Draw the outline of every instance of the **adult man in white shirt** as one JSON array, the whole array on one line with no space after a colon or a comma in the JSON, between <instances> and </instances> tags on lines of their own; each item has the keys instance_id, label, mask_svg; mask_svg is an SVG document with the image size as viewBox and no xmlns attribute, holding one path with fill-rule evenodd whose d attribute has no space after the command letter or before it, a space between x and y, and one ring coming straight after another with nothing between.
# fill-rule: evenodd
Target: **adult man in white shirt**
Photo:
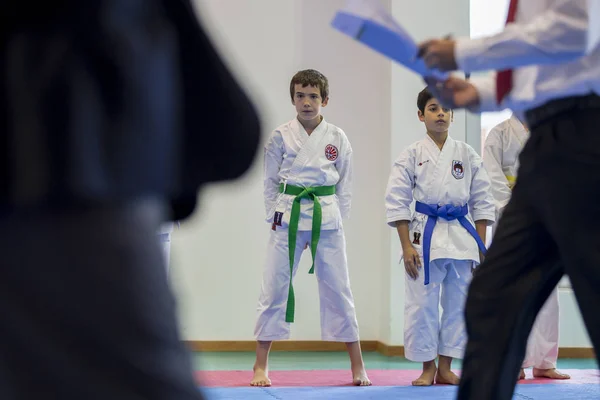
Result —
<instances>
[{"instance_id":1,"label":"adult man in white shirt","mask_svg":"<svg viewBox=\"0 0 600 400\"><path fill-rule=\"evenodd\" d=\"M496 35L481 39L435 40L422 43L420 53L429 67L446 71L459 69L468 73L486 70L502 71L490 76L473 78L470 82L453 77L444 82L427 80L439 100L454 108L466 108L475 112L492 111L510 108L530 126L531 136L521 153L519 179L501 219L485 261L476 272L471 285L466 306L466 323L469 337L458 396L459 399L511 399L525 353L527 338L540 308L565 273L569 275L597 356L600 348L600 316L595 308L600 301L600 252L597 245L600 241L600 213L586 212L584 217L574 218L573 209L584 213L600 195L600 138L597 127L596 115L600 109L600 48L597 44L588 46L588 3L583 0L520 0L511 0L506 30Z\"/></svg>"}]
</instances>

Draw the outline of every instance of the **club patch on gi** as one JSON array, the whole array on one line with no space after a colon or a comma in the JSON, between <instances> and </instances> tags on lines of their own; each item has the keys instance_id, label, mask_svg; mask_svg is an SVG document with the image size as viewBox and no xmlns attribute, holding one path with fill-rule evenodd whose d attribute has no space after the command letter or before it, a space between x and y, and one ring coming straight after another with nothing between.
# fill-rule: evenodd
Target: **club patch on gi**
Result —
<instances>
[{"instance_id":1,"label":"club patch on gi","mask_svg":"<svg viewBox=\"0 0 600 400\"><path fill-rule=\"evenodd\" d=\"M338 150L335 145L329 144L325 147L325 155L328 161L335 161L338 157Z\"/></svg>"},{"instance_id":2,"label":"club patch on gi","mask_svg":"<svg viewBox=\"0 0 600 400\"><path fill-rule=\"evenodd\" d=\"M455 178L456 179L462 179L464 176L464 170L463 166L462 161L457 160L453 160L452 165L452 174Z\"/></svg>"}]
</instances>

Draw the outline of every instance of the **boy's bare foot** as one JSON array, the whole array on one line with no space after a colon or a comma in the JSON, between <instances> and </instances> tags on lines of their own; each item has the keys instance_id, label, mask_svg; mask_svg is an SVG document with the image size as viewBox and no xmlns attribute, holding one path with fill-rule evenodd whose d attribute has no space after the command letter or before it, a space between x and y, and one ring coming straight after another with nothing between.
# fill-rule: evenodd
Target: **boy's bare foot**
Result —
<instances>
[{"instance_id":1,"label":"boy's bare foot","mask_svg":"<svg viewBox=\"0 0 600 400\"><path fill-rule=\"evenodd\" d=\"M526 378L526 376L525 372L523 368L522 367L520 371L519 378L517 379L522 380Z\"/></svg>"},{"instance_id":2,"label":"boy's bare foot","mask_svg":"<svg viewBox=\"0 0 600 400\"><path fill-rule=\"evenodd\" d=\"M438 369L436 374L435 379L436 384L459 385L460 379L451 369L452 357L441 355L440 354L439 359Z\"/></svg>"},{"instance_id":3,"label":"boy's bare foot","mask_svg":"<svg viewBox=\"0 0 600 400\"><path fill-rule=\"evenodd\" d=\"M367 373L364 367L365 366L361 366L357 368L352 368L353 382L354 386L371 386L372 384L367 375Z\"/></svg>"},{"instance_id":4,"label":"boy's bare foot","mask_svg":"<svg viewBox=\"0 0 600 400\"><path fill-rule=\"evenodd\" d=\"M413 386L431 386L433 383L436 375L437 369L435 364L435 360L423 363L423 371L419 378L411 382Z\"/></svg>"},{"instance_id":5,"label":"boy's bare foot","mask_svg":"<svg viewBox=\"0 0 600 400\"><path fill-rule=\"evenodd\" d=\"M266 370L259 368L258 369L255 365L254 369L254 375L252 380L250 384L252 386L263 387L267 387L271 386L271 382L269 378Z\"/></svg>"},{"instance_id":6,"label":"boy's bare foot","mask_svg":"<svg viewBox=\"0 0 600 400\"><path fill-rule=\"evenodd\" d=\"M368 377L365 368L363 360L359 341L345 343L347 347L351 363L351 368L353 379L353 384L356 386L370 386L371 382Z\"/></svg>"},{"instance_id":7,"label":"boy's bare foot","mask_svg":"<svg viewBox=\"0 0 600 400\"><path fill-rule=\"evenodd\" d=\"M270 341L257 341L256 355L256 359L255 363L253 367L254 376L250 383L251 386L262 387L266 387L271 386L271 382L268 376L268 357L270 350L272 342Z\"/></svg>"},{"instance_id":8,"label":"boy's bare foot","mask_svg":"<svg viewBox=\"0 0 600 400\"><path fill-rule=\"evenodd\" d=\"M533 371L533 376L537 378L546 378L550 379L563 380L570 379L570 376L568 374L564 374L560 372L555 368L547 369L542 369L534 368Z\"/></svg>"},{"instance_id":9,"label":"boy's bare foot","mask_svg":"<svg viewBox=\"0 0 600 400\"><path fill-rule=\"evenodd\" d=\"M455 373L450 370L446 370L438 369L436 374L435 379L436 384L459 385L460 381L460 379Z\"/></svg>"}]
</instances>

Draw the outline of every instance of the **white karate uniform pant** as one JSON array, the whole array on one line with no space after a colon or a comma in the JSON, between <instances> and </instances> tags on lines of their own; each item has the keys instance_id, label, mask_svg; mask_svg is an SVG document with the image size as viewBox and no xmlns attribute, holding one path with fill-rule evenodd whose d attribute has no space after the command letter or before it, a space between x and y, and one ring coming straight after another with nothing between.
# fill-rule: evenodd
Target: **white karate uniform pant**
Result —
<instances>
[{"instance_id":1,"label":"white karate uniform pant","mask_svg":"<svg viewBox=\"0 0 600 400\"><path fill-rule=\"evenodd\" d=\"M353 297L351 290L347 264L346 244L343 230L322 230L316 253L315 274L318 284L320 304L321 334L322 340L337 342L354 342L359 340L359 333ZM290 323L285 321L290 275L288 244L288 230L279 228L275 231L271 231L271 234L258 304L255 336L258 341L272 341L290 339ZM302 253L310 250L311 231L298 231L293 276L295 276ZM296 309L303 306L296 300ZM308 242L310 247L303 249Z\"/></svg>"},{"instance_id":2,"label":"white karate uniform pant","mask_svg":"<svg viewBox=\"0 0 600 400\"><path fill-rule=\"evenodd\" d=\"M559 311L558 288L555 288L538 314L529 337L527 347L525 359L522 365L523 368L527 368L532 367L540 369L549 369L556 368L556 364L558 356L559 340Z\"/></svg>"},{"instance_id":3,"label":"white karate uniform pant","mask_svg":"<svg viewBox=\"0 0 600 400\"><path fill-rule=\"evenodd\" d=\"M468 289L472 276L473 261L448 259L437 259L430 262L430 281L429 285L424 285L424 269L420 268L418 277L415 281L406 274L405 287L405 318L404 337L405 357L411 361L420 362L432 361L439 355L462 359L466 348L467 338L464 322L464 310ZM440 303L442 308L442 315L440 320L439 311Z\"/></svg>"}]
</instances>

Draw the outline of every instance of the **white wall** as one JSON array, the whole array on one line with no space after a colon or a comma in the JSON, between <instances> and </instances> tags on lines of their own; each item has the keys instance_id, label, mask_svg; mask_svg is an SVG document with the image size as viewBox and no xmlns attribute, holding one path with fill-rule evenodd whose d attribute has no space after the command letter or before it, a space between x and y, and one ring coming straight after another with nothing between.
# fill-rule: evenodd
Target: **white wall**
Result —
<instances>
[{"instance_id":1,"label":"white wall","mask_svg":"<svg viewBox=\"0 0 600 400\"><path fill-rule=\"evenodd\" d=\"M316 68L329 77L331 92L330 103L324 110L325 117L345 130L353 146L355 157L354 197L351 219L345 222L350 273L362 340L378 340L391 345L401 345L403 341L404 274L402 265L398 264L399 243L396 233L386 225L383 198L392 161L404 147L424 136L424 130L416 115L416 96L425 85L420 78L387 61L382 57L330 28L330 22L336 10L344 4L345 0L195 0L202 18L216 44L259 108L262 118L264 140L273 128L295 116L289 97L289 80L299 69ZM192 219L174 232L172 240L171 282L178 298L182 329L185 340L253 340L255 313L270 228L264 221L262 190L262 151L252 170L243 178L233 183L209 186L200 196L200 207ZM458 0L432 3L428 6L405 0L382 0L383 5L419 40L448 34L469 35L469 0ZM315 277L307 273L310 266L310 252L305 252L295 283L297 300L296 319L292 329L292 340L320 340L318 295ZM478 118L457 111L451 130L452 137L469 141L477 150ZM564 340L567 346L588 346L574 332Z\"/></svg>"}]
</instances>

